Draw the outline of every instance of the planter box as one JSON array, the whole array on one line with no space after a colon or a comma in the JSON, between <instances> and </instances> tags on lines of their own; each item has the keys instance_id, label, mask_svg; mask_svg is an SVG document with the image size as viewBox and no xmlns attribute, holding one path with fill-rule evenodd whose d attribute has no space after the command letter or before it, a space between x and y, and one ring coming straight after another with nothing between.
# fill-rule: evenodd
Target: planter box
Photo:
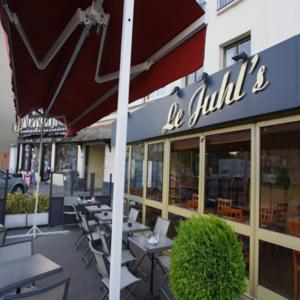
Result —
<instances>
[{"instance_id":1,"label":"planter box","mask_svg":"<svg viewBox=\"0 0 300 300\"><path fill-rule=\"evenodd\" d=\"M5 216L5 227L8 228L20 228L29 227L33 226L34 216L34 214L9 214ZM43 213L38 213L37 216L37 225L48 225L49 215L48 211Z\"/></svg>"},{"instance_id":2,"label":"planter box","mask_svg":"<svg viewBox=\"0 0 300 300\"><path fill-rule=\"evenodd\" d=\"M43 212L45 213L37 213L37 225L48 225L49 217L49 213L47 212ZM28 214L27 217L27 226L33 226L34 218L34 214Z\"/></svg>"},{"instance_id":3,"label":"planter box","mask_svg":"<svg viewBox=\"0 0 300 300\"><path fill-rule=\"evenodd\" d=\"M27 215L25 214L9 214L5 216L5 227L8 228L22 228L26 227Z\"/></svg>"}]
</instances>

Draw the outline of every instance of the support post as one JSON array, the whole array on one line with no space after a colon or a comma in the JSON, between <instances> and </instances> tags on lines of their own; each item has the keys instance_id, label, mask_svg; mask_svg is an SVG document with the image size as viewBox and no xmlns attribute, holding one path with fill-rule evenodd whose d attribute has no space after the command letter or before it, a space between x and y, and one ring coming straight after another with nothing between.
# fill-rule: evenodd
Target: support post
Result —
<instances>
[{"instance_id":1,"label":"support post","mask_svg":"<svg viewBox=\"0 0 300 300\"><path fill-rule=\"evenodd\" d=\"M134 5L134 0L124 0L122 36L119 85L118 98L117 120L116 137L116 146L114 170L114 181L113 202L112 225L112 233L111 256L109 292L109 300L116 300L120 299L121 262L122 237L123 215L124 182L125 178L125 166L127 133L128 103L129 94L130 74L131 56L132 36Z\"/></svg>"}]
</instances>

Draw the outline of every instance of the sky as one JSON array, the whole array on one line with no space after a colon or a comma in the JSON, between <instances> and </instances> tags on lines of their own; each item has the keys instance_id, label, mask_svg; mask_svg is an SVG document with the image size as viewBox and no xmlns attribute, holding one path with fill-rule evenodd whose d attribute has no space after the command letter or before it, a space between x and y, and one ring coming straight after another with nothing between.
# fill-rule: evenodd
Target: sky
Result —
<instances>
[{"instance_id":1,"label":"sky","mask_svg":"<svg viewBox=\"0 0 300 300\"><path fill-rule=\"evenodd\" d=\"M13 95L11 85L11 70L9 66L9 60L7 50L6 41L3 29L0 24L0 151L8 151L11 144L16 144L16 134L12 132L12 127L15 121L15 112L13 100Z\"/></svg>"}]
</instances>

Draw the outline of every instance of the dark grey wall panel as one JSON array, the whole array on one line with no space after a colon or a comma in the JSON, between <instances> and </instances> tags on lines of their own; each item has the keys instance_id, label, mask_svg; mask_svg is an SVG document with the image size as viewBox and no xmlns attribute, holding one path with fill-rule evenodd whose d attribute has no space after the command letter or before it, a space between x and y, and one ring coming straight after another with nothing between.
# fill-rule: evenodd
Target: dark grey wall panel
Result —
<instances>
[{"instance_id":1,"label":"dark grey wall panel","mask_svg":"<svg viewBox=\"0 0 300 300\"><path fill-rule=\"evenodd\" d=\"M247 73L244 84L243 90L246 94L243 99L230 105L226 105L220 110L210 113L205 116L201 115L198 121L192 129L199 129L203 128L256 117L298 108L300 107L300 80L299 76L300 64L300 35L299 35L259 53L260 60L255 70L251 75L249 72L251 64L248 65ZM153 102L140 109L130 114L128 121L128 133L127 137L128 143L135 141L149 139L187 131L191 130L188 126L189 113L188 108L193 93L199 88L202 83L200 82L191 85L183 89L184 97L181 99L175 95L169 96ZM225 73L230 70L230 82L236 83L242 63L241 62L218 72L208 78L206 95L210 95L214 92L219 90ZM184 123L181 127L164 134L162 134L162 128L166 122L169 109L174 101L185 112ZM255 94L252 93L252 88L256 81L256 77L257 71L263 64L267 69L265 78L270 84L262 91ZM115 144L115 125L114 123L112 134L112 143Z\"/></svg>"}]
</instances>

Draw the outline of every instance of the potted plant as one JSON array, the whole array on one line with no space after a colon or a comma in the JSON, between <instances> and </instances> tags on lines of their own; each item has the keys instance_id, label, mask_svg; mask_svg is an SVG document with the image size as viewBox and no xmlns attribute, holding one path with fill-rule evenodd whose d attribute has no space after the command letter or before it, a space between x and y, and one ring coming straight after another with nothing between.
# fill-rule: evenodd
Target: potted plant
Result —
<instances>
[{"instance_id":1,"label":"potted plant","mask_svg":"<svg viewBox=\"0 0 300 300\"><path fill-rule=\"evenodd\" d=\"M9 194L7 195L6 206L5 224L6 228L18 228L25 227L33 225L35 205L35 194L29 195L16 192L18 193ZM39 199L37 219L37 225L44 225L48 224L48 217L49 197L44 194L39 194Z\"/></svg>"},{"instance_id":2,"label":"potted plant","mask_svg":"<svg viewBox=\"0 0 300 300\"><path fill-rule=\"evenodd\" d=\"M214 216L202 217L198 215L188 220L181 222L178 229L178 234L174 241L171 257L170 282L171 289L174 295L177 300L237 300L246 291L245 272L245 266L241 244L238 240L236 234L229 225L219 218Z\"/></svg>"}]
</instances>

